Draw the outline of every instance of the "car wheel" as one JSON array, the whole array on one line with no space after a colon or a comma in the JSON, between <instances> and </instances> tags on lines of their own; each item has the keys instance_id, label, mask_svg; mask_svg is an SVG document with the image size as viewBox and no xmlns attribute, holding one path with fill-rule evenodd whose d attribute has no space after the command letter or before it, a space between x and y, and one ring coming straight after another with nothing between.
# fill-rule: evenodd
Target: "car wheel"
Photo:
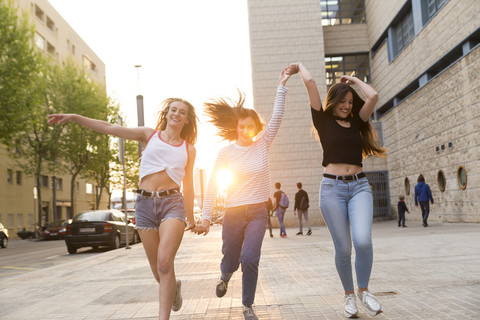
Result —
<instances>
[{"instance_id":1,"label":"car wheel","mask_svg":"<svg viewBox=\"0 0 480 320\"><path fill-rule=\"evenodd\" d=\"M134 230L133 235L132 245L133 244L139 243L138 242L138 235Z\"/></svg>"},{"instance_id":2,"label":"car wheel","mask_svg":"<svg viewBox=\"0 0 480 320\"><path fill-rule=\"evenodd\" d=\"M114 240L113 245L112 243L111 249L115 250L116 249L120 248L120 237L121 236L117 235Z\"/></svg>"},{"instance_id":3,"label":"car wheel","mask_svg":"<svg viewBox=\"0 0 480 320\"><path fill-rule=\"evenodd\" d=\"M2 238L0 242L0 246L3 248L7 248L8 244L8 240L5 236L4 238Z\"/></svg>"},{"instance_id":4,"label":"car wheel","mask_svg":"<svg viewBox=\"0 0 480 320\"><path fill-rule=\"evenodd\" d=\"M77 248L71 245L68 245L67 248L69 254L75 254L77 252Z\"/></svg>"}]
</instances>

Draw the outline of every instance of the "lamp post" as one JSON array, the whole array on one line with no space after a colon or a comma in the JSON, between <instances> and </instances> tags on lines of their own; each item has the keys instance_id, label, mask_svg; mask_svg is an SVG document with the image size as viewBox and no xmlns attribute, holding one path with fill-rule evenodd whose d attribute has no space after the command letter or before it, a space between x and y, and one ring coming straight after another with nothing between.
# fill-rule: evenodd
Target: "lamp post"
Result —
<instances>
[{"instance_id":1,"label":"lamp post","mask_svg":"<svg viewBox=\"0 0 480 320\"><path fill-rule=\"evenodd\" d=\"M144 110L143 99L143 95L140 94L140 71L141 65L137 65L133 66L137 69L137 89L138 93L136 97L137 109L137 116L138 122L137 120L138 127L143 127L144 125ZM143 151L143 146L141 142L139 140L138 145L139 158L141 157L142 149Z\"/></svg>"}]
</instances>

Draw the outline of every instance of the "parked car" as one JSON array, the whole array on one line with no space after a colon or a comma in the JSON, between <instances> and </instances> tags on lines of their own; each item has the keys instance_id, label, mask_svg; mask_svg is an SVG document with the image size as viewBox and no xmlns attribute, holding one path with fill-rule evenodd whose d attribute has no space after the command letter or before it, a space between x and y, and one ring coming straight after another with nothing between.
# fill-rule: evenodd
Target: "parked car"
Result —
<instances>
[{"instance_id":1,"label":"parked car","mask_svg":"<svg viewBox=\"0 0 480 320\"><path fill-rule=\"evenodd\" d=\"M43 236L44 240L63 239L65 238L65 231L66 226L69 222L65 220L56 220L45 227L43 234Z\"/></svg>"},{"instance_id":2,"label":"parked car","mask_svg":"<svg viewBox=\"0 0 480 320\"><path fill-rule=\"evenodd\" d=\"M130 219L134 225L136 225L135 210L135 209L130 208L128 209L127 210L127 215L128 219ZM122 209L120 210L124 215L125 210L126 209Z\"/></svg>"},{"instance_id":3,"label":"parked car","mask_svg":"<svg viewBox=\"0 0 480 320\"><path fill-rule=\"evenodd\" d=\"M1 248L5 248L8 246L8 242L9 238L8 229L3 226L4 225L0 223L0 246Z\"/></svg>"},{"instance_id":4,"label":"parked car","mask_svg":"<svg viewBox=\"0 0 480 320\"><path fill-rule=\"evenodd\" d=\"M95 249L99 247L104 246L114 249L118 249L121 245L126 244L126 240L125 215L118 210L113 209L105 210L89 211L81 213L74 217L73 221L66 226L66 231L65 240L68 252L72 254L76 253L77 249L83 247L92 247ZM129 244L136 244L140 239L134 225L129 221L128 226Z\"/></svg>"}]
</instances>

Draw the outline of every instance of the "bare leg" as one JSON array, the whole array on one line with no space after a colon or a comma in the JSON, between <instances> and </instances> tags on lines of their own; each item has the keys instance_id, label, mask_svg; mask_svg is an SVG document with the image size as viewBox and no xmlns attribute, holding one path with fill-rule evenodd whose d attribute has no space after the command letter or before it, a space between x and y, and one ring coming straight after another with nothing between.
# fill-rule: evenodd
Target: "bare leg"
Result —
<instances>
[{"instance_id":1,"label":"bare leg","mask_svg":"<svg viewBox=\"0 0 480 320\"><path fill-rule=\"evenodd\" d=\"M174 261L176 253L183 237L185 224L181 220L172 219L162 222L157 233L156 229L139 230L139 234L141 238L153 275L159 284L159 320L169 319L171 309L176 289L176 282L174 270Z\"/></svg>"}]
</instances>

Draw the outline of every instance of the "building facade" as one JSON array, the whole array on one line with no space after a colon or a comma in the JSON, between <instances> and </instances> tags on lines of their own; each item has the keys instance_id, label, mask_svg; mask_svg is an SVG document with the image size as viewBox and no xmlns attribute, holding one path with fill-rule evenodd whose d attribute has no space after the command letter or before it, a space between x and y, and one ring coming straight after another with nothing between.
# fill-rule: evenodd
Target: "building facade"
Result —
<instances>
[{"instance_id":1,"label":"building facade","mask_svg":"<svg viewBox=\"0 0 480 320\"><path fill-rule=\"evenodd\" d=\"M35 182L33 176L29 176L22 172L8 154L10 151L4 146L0 146L0 222L9 229L10 236L16 237L16 232L21 229L33 230L34 225L42 225L46 222L54 220L53 208L55 203L57 215L55 218L65 220L73 217L73 211L70 201L70 185L71 177L67 175L55 175L54 169L44 172L40 178L40 185L42 197L42 221L39 221L37 198L34 191ZM36 29L34 44L36 48L58 63L71 56L78 60L88 71L93 80L105 83L105 65L98 57L46 0L18 0L13 3L18 7L19 15L25 11ZM76 213L95 208L95 195L97 187L93 181L76 178ZM102 197L101 208L106 208L109 201L105 191ZM53 181L55 181L55 202L53 198Z\"/></svg>"},{"instance_id":2,"label":"building facade","mask_svg":"<svg viewBox=\"0 0 480 320\"><path fill-rule=\"evenodd\" d=\"M387 150L387 158L364 158L364 168L374 193L375 218L391 218L396 216L396 205L399 195L405 195L407 204L413 213L408 219L421 220L419 210L414 208L414 188L419 174L423 174L432 191L435 202L430 213L431 221L480 222L480 214L476 208L479 204L480 188L479 152L480 128L476 124L480 111L479 105L480 31L480 2L473 0L415 0L393 1L371 0L299 0L295 1L252 0L248 1L254 106L267 121L271 116L275 89L280 71L290 63L300 61L312 72L323 100L328 88L344 74L354 75L371 84L379 93L379 99L372 120L380 142ZM311 133L312 127L308 97L300 79L297 75L289 80L286 110L281 129L271 149L270 158L272 184L277 181L282 182L282 188L292 198L296 191L296 182L302 182L311 199L310 216L315 223L323 223L318 204L319 187L323 171L321 147ZM296 218L287 212L287 222L291 225L296 224Z\"/></svg>"}]
</instances>

